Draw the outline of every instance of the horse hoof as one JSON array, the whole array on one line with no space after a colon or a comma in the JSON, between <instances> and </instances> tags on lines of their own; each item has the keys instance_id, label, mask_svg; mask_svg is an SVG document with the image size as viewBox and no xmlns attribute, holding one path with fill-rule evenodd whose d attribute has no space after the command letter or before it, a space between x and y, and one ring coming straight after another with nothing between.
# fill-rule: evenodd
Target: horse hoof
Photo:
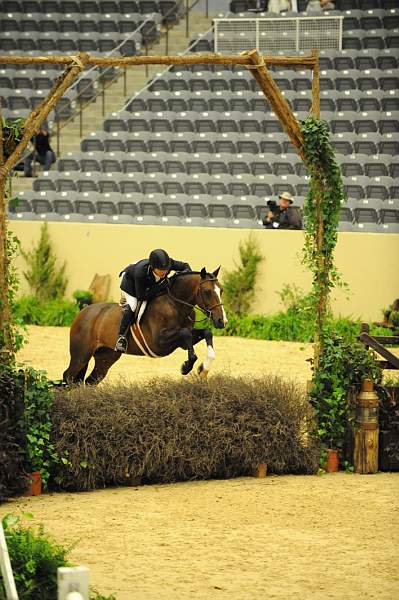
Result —
<instances>
[{"instance_id":1,"label":"horse hoof","mask_svg":"<svg viewBox=\"0 0 399 600\"><path fill-rule=\"evenodd\" d=\"M193 366L197 359L197 355L193 355L193 357L184 362L181 368L181 372L183 375L187 375L192 370Z\"/></svg>"},{"instance_id":2,"label":"horse hoof","mask_svg":"<svg viewBox=\"0 0 399 600\"><path fill-rule=\"evenodd\" d=\"M198 376L202 378L202 379L206 379L209 371L205 369L203 363L201 363L197 370L197 372Z\"/></svg>"},{"instance_id":3,"label":"horse hoof","mask_svg":"<svg viewBox=\"0 0 399 600\"><path fill-rule=\"evenodd\" d=\"M186 361L182 364L181 369L181 371L182 375L186 375L192 371L193 365L190 361Z\"/></svg>"}]
</instances>

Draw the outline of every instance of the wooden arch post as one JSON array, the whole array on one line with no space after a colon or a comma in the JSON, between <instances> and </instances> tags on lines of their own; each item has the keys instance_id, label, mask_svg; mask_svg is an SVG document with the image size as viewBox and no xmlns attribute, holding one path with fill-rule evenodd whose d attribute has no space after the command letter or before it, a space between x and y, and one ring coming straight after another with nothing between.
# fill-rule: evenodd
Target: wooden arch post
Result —
<instances>
[{"instance_id":1,"label":"wooden arch post","mask_svg":"<svg viewBox=\"0 0 399 600\"><path fill-rule=\"evenodd\" d=\"M6 179L33 135L37 132L47 116L85 67L96 65L120 67L129 67L141 65L173 65L220 64L241 65L250 69L253 75L280 121L284 129L303 160L303 139L298 121L274 80L269 71L267 66L284 66L288 68L299 67L309 69L313 73L312 88L312 114L318 119L320 115L319 79L318 53L316 49L308 56L262 56L255 50L238 55L226 56L208 53L204 54L200 53L187 56L140 56L113 58L92 56L85 53L74 56L18 56L0 55L0 64L61 64L66 65L65 71L56 82L46 98L29 116L26 121L22 138L12 154L4 161L1 122L0 117L0 329L3 333L4 338L0 348L0 360L9 363L13 361L13 348L10 318L10 308L8 298L8 276L6 202L5 193ZM320 209L318 213L318 247L321 252L323 241L323 223ZM315 202L320 205L321 199L316 197Z\"/></svg>"}]
</instances>

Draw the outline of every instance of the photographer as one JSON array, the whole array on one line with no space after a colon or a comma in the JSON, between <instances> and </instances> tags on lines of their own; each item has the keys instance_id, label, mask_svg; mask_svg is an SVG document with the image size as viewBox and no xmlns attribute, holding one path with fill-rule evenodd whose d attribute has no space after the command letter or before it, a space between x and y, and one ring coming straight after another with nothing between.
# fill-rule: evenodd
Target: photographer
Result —
<instances>
[{"instance_id":1,"label":"photographer","mask_svg":"<svg viewBox=\"0 0 399 600\"><path fill-rule=\"evenodd\" d=\"M284 229L297 230L302 229L302 220L299 212L297 208L292 206L293 202L293 198L289 192L282 192L279 197L279 205L274 201L267 201L269 211L262 222L265 228L272 229Z\"/></svg>"},{"instance_id":2,"label":"photographer","mask_svg":"<svg viewBox=\"0 0 399 600\"><path fill-rule=\"evenodd\" d=\"M43 165L45 172L49 170L51 166L56 160L55 154L50 145L49 138L49 133L43 126L36 135L31 140L34 147L34 152L29 155L25 160L24 165L24 171L25 177L32 177L32 163L33 159L37 161Z\"/></svg>"}]
</instances>

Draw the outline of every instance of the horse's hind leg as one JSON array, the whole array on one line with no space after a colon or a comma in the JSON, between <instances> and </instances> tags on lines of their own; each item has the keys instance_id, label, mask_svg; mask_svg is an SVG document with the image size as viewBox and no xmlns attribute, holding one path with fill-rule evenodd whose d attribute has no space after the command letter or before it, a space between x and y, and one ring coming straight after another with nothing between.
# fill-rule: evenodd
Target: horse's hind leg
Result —
<instances>
[{"instance_id":1,"label":"horse's hind leg","mask_svg":"<svg viewBox=\"0 0 399 600\"><path fill-rule=\"evenodd\" d=\"M96 350L94 354L95 364L93 370L89 376L86 380L85 383L89 385L96 385L103 380L107 373L109 369L120 357L121 353L105 347L101 347Z\"/></svg>"},{"instance_id":2,"label":"horse's hind leg","mask_svg":"<svg viewBox=\"0 0 399 600\"><path fill-rule=\"evenodd\" d=\"M84 362L84 360L71 357L70 363L67 369L63 374L63 379L66 383L71 384L75 384L82 383L84 380L90 358L90 355L87 359L87 362Z\"/></svg>"}]
</instances>

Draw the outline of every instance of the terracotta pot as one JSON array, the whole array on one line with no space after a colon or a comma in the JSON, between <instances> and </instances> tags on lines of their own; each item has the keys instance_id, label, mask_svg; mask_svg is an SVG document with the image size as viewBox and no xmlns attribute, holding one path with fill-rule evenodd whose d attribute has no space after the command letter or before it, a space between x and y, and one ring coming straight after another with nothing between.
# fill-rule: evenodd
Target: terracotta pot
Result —
<instances>
[{"instance_id":1,"label":"terracotta pot","mask_svg":"<svg viewBox=\"0 0 399 600\"><path fill-rule=\"evenodd\" d=\"M29 476L30 481L30 485L27 491L26 490L25 496L36 496L41 495L42 487L41 477L41 473L39 472L32 472Z\"/></svg>"},{"instance_id":2,"label":"terracotta pot","mask_svg":"<svg viewBox=\"0 0 399 600\"><path fill-rule=\"evenodd\" d=\"M329 473L336 472L338 472L339 468L339 450L333 449L328 449L327 452L327 457L325 470Z\"/></svg>"}]
</instances>

